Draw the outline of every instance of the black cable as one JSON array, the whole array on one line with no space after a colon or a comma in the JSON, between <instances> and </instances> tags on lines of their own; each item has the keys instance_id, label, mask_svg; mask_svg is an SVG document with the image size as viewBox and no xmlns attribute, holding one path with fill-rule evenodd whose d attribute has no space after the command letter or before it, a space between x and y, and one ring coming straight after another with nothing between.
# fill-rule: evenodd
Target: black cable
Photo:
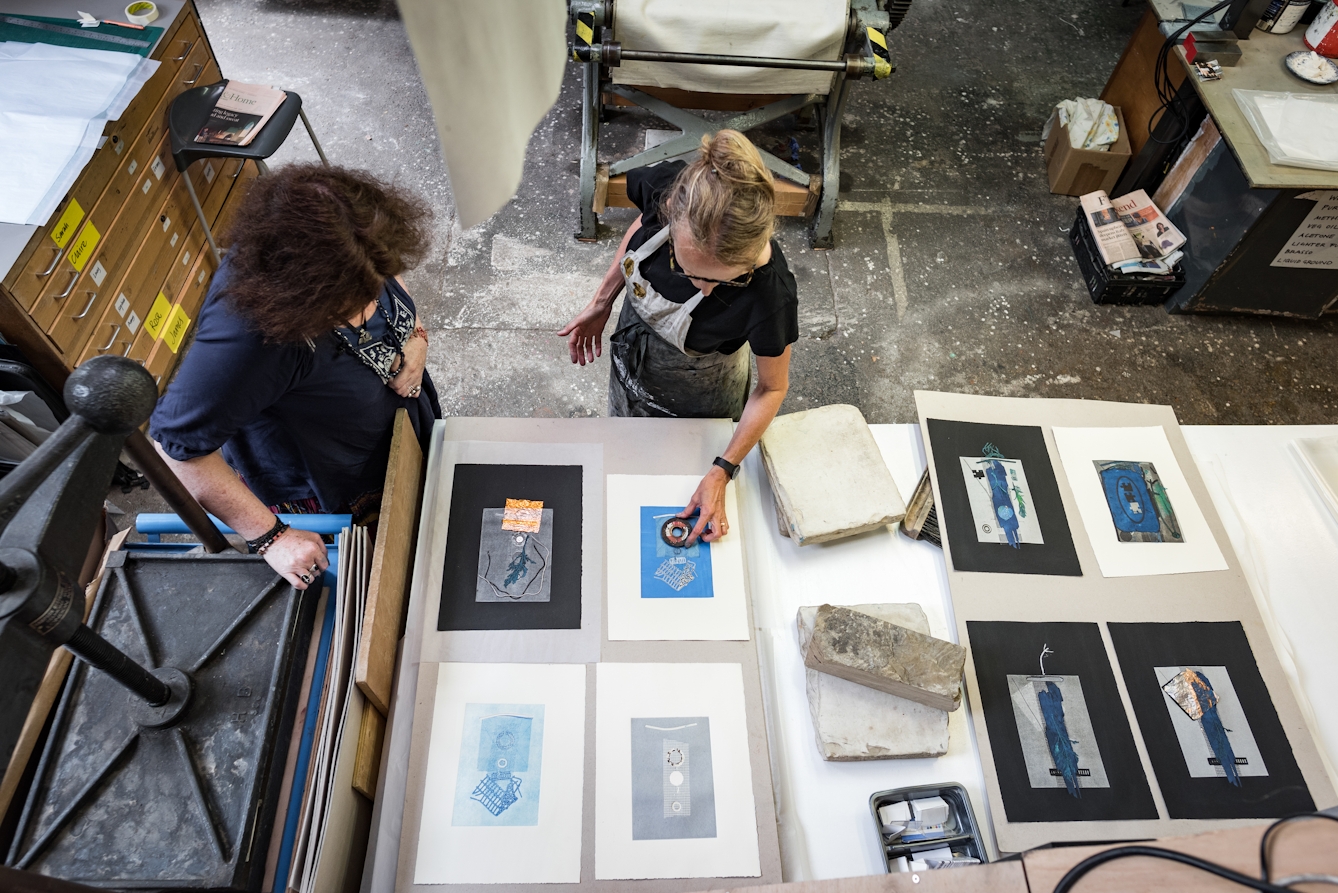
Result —
<instances>
[{"instance_id":1,"label":"black cable","mask_svg":"<svg viewBox=\"0 0 1338 893\"><path fill-rule=\"evenodd\" d=\"M1054 889L1054 893L1067 893L1086 873L1104 863L1129 856L1142 856L1165 859L1185 864L1262 893L1296 893L1287 887L1281 887L1237 872L1212 862L1190 855L1156 847L1134 845L1118 847L1098 853L1080 862L1067 872Z\"/></svg>"},{"instance_id":2,"label":"black cable","mask_svg":"<svg viewBox=\"0 0 1338 893\"><path fill-rule=\"evenodd\" d=\"M1266 881L1270 880L1269 852L1268 847L1271 836L1274 832L1284 825L1302 819L1321 818L1338 822L1338 817L1324 813L1314 812L1288 816L1274 822L1265 830L1261 838L1259 851L1261 871L1261 877Z\"/></svg>"},{"instance_id":3,"label":"black cable","mask_svg":"<svg viewBox=\"0 0 1338 893\"><path fill-rule=\"evenodd\" d=\"M1134 845L1115 847L1096 854L1078 863L1063 876L1052 893L1068 893L1083 876L1098 866L1117 859L1135 856L1165 859L1185 864L1245 887L1265 893L1296 893L1289 886L1277 885L1270 881L1269 855L1268 846L1272 834L1283 825L1302 819L1321 818L1338 822L1338 817L1324 813L1315 812L1288 816L1273 822L1262 834L1260 844L1261 879L1256 879L1220 865L1191 855L1157 847ZM1287 879L1293 883L1309 881L1330 883L1328 876L1301 877Z\"/></svg>"},{"instance_id":4,"label":"black cable","mask_svg":"<svg viewBox=\"0 0 1338 893\"><path fill-rule=\"evenodd\" d=\"M1180 38L1195 25L1214 15L1231 4L1232 0L1224 0L1188 22L1166 38L1159 50L1154 66L1153 80L1156 91L1161 103L1149 118L1148 125L1149 138L1154 142L1164 145L1176 144L1187 135L1189 123L1188 115L1182 107L1177 95L1177 88L1171 84L1167 70L1170 54ZM1153 129L1165 112L1172 112L1181 122L1181 128L1175 136L1168 140L1158 139L1153 133Z\"/></svg>"}]
</instances>

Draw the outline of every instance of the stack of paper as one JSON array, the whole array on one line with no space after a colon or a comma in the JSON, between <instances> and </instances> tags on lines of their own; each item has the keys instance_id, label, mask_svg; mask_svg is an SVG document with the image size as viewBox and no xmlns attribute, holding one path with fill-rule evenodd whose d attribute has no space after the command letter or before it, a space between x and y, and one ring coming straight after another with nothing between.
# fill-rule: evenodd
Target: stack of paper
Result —
<instances>
[{"instance_id":1,"label":"stack of paper","mask_svg":"<svg viewBox=\"0 0 1338 893\"><path fill-rule=\"evenodd\" d=\"M157 69L159 62L128 53L16 42L0 42L0 223L44 225L98 147L107 121L119 118L144 83Z\"/></svg>"},{"instance_id":2,"label":"stack of paper","mask_svg":"<svg viewBox=\"0 0 1338 893\"><path fill-rule=\"evenodd\" d=\"M360 872L361 864L350 864L347 855L359 833L364 839L369 827L372 804L352 789L352 776L365 700L354 681L352 670L365 612L372 554L366 528L354 527L340 533L333 625L323 679L314 680L307 711L317 710L310 760L300 789L294 780L293 796L300 796L300 810L285 877L282 863L272 888L300 893L345 889L346 871Z\"/></svg>"}]
</instances>

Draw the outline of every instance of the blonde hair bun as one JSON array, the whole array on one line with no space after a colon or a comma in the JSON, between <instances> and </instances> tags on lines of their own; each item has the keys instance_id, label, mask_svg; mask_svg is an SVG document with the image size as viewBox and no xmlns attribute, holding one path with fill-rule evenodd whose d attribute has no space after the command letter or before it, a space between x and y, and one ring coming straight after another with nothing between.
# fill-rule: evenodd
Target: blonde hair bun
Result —
<instances>
[{"instance_id":1,"label":"blonde hair bun","mask_svg":"<svg viewBox=\"0 0 1338 893\"><path fill-rule=\"evenodd\" d=\"M703 136L697 157L682 170L664 197L664 216L673 231L687 232L698 246L725 265L747 265L755 261L773 234L775 214L775 185L756 147L740 132L727 129Z\"/></svg>"}]
</instances>

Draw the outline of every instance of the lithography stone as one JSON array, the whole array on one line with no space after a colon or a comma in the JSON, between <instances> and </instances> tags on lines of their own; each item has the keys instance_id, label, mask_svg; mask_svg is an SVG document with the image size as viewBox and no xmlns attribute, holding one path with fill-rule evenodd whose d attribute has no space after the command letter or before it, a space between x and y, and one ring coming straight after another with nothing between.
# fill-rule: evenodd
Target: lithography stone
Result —
<instances>
[{"instance_id":1,"label":"lithography stone","mask_svg":"<svg viewBox=\"0 0 1338 893\"><path fill-rule=\"evenodd\" d=\"M941 756L946 753L949 740L947 712L933 708L824 673L806 668L806 689L819 752L825 761L850 761ZM918 604L867 604L850 608L927 635L930 629L923 610ZM802 651L806 651L812 632L817 606L799 608L798 624Z\"/></svg>"},{"instance_id":2,"label":"lithography stone","mask_svg":"<svg viewBox=\"0 0 1338 893\"><path fill-rule=\"evenodd\" d=\"M936 708L951 711L960 706L960 684L966 653L966 648L848 608L823 605L815 612L814 631L805 655L805 666Z\"/></svg>"},{"instance_id":3,"label":"lithography stone","mask_svg":"<svg viewBox=\"0 0 1338 893\"><path fill-rule=\"evenodd\" d=\"M784 531L799 545L822 542L877 529L900 521L905 513L905 504L861 413L853 406L837 404L776 417L761 440L762 455Z\"/></svg>"}]
</instances>

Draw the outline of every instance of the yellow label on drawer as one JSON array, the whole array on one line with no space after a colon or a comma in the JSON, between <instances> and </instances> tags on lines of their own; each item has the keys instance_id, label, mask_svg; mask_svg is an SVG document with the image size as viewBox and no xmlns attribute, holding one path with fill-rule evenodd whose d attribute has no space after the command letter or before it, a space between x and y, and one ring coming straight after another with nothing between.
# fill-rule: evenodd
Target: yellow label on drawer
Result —
<instances>
[{"instance_id":1,"label":"yellow label on drawer","mask_svg":"<svg viewBox=\"0 0 1338 893\"><path fill-rule=\"evenodd\" d=\"M172 306L161 291L156 298L144 321L144 329L152 337L157 339L163 330Z\"/></svg>"},{"instance_id":2,"label":"yellow label on drawer","mask_svg":"<svg viewBox=\"0 0 1338 893\"><path fill-rule=\"evenodd\" d=\"M89 259L100 241L101 235L90 221L84 226L67 255L67 259L76 270L82 272Z\"/></svg>"},{"instance_id":3,"label":"yellow label on drawer","mask_svg":"<svg viewBox=\"0 0 1338 893\"><path fill-rule=\"evenodd\" d=\"M173 353L177 353L191 321L180 305L176 305L172 310L168 318L163 337L163 342Z\"/></svg>"},{"instance_id":4,"label":"yellow label on drawer","mask_svg":"<svg viewBox=\"0 0 1338 893\"><path fill-rule=\"evenodd\" d=\"M84 212L78 202L72 199L70 203L57 221L51 231L50 236L54 243L60 248L64 248L78 225L83 220Z\"/></svg>"}]
</instances>

